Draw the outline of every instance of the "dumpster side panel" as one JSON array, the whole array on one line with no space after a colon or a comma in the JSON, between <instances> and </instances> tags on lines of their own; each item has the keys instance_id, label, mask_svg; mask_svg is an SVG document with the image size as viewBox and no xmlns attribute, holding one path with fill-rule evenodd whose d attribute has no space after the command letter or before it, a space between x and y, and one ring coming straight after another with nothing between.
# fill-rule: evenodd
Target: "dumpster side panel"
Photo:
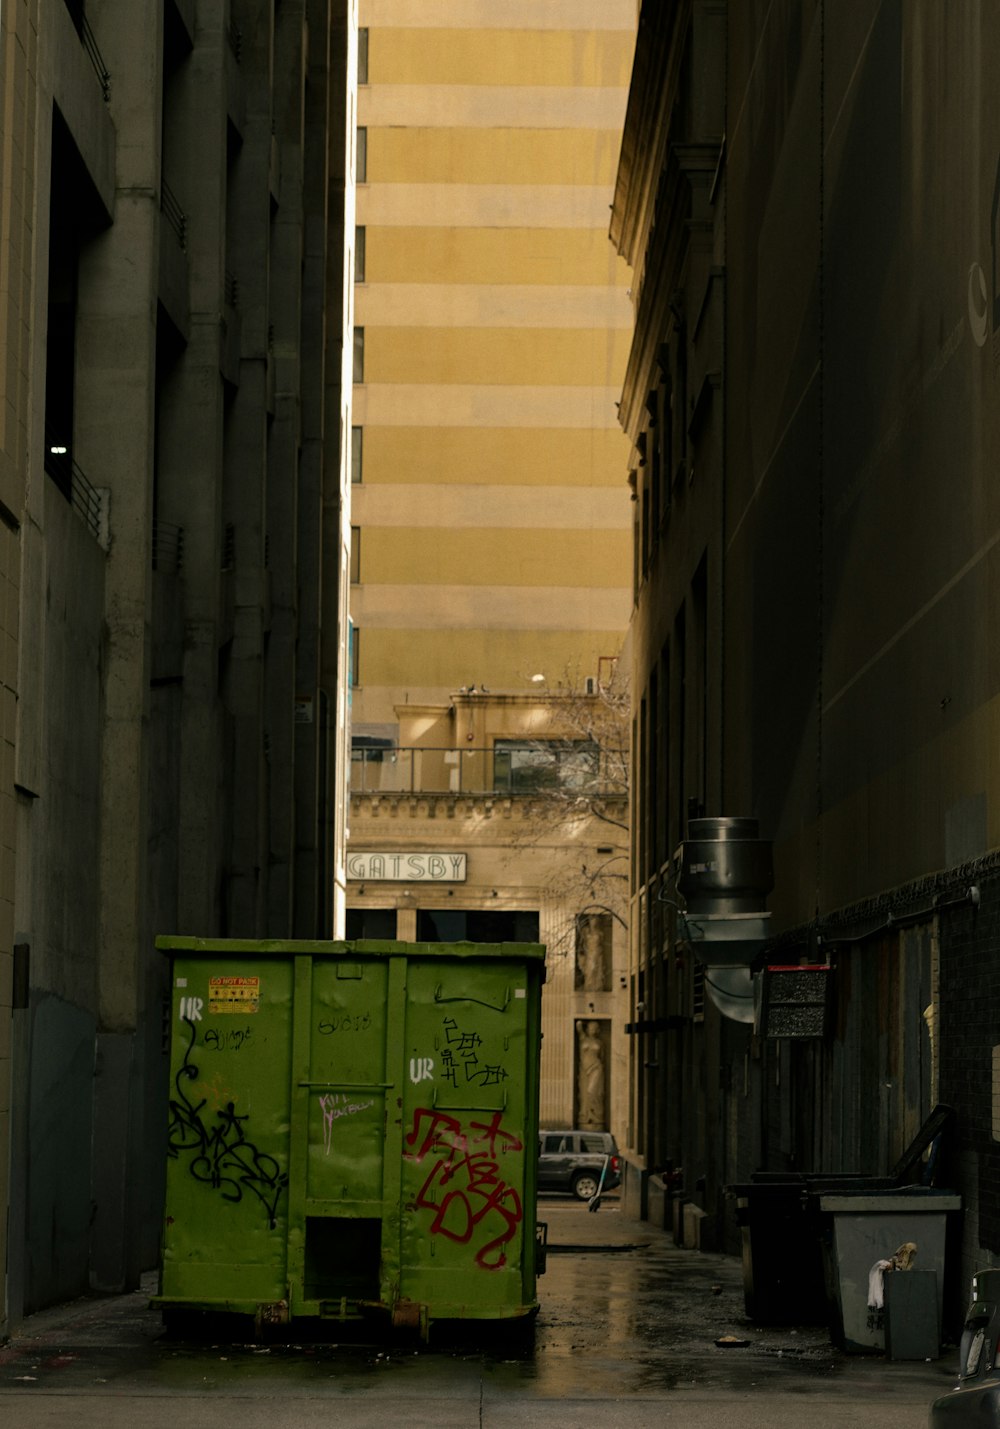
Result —
<instances>
[{"instance_id":1,"label":"dumpster side panel","mask_svg":"<svg viewBox=\"0 0 1000 1429\"><path fill-rule=\"evenodd\" d=\"M538 971L523 960L414 958L408 968L403 1078L403 1161L401 1247L401 1295L429 1307L431 1318L502 1318L526 1313L534 1308L535 1168L537 1141L537 1023Z\"/></svg>"},{"instance_id":2,"label":"dumpster side panel","mask_svg":"<svg viewBox=\"0 0 1000 1429\"><path fill-rule=\"evenodd\" d=\"M161 1292L164 1299L194 1304L232 1303L234 1308L282 1300L286 1292L285 1252L288 1212L288 1081L291 1053L292 970L286 960L220 954L216 956L175 960L172 973L172 1024L166 1208Z\"/></svg>"}]
</instances>

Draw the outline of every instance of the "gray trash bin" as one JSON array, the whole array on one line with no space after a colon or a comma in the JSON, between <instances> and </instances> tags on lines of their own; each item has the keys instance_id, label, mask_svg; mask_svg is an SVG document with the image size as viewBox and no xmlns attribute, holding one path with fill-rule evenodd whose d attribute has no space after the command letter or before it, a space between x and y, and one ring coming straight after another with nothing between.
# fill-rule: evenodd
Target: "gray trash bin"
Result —
<instances>
[{"instance_id":1,"label":"gray trash bin","mask_svg":"<svg viewBox=\"0 0 1000 1429\"><path fill-rule=\"evenodd\" d=\"M830 1298L831 1332L836 1343L849 1352L885 1351L885 1312L869 1309L869 1277L878 1260L890 1259L899 1247L909 1241L917 1246L913 1269L936 1272L937 1323L942 1317L947 1214L960 1210L961 1197L949 1191L917 1186L890 1191L820 1194L819 1211L829 1221L824 1243L827 1260L827 1281ZM905 1275L907 1271L893 1271L888 1274Z\"/></svg>"}]
</instances>

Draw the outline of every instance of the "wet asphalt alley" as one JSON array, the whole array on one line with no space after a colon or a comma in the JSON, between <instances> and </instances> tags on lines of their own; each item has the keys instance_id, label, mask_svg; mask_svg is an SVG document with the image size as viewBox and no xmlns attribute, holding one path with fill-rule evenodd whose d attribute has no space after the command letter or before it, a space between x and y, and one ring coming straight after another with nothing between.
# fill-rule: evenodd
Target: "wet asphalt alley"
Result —
<instances>
[{"instance_id":1,"label":"wet asphalt alley","mask_svg":"<svg viewBox=\"0 0 1000 1429\"><path fill-rule=\"evenodd\" d=\"M892 1364L879 1357L846 1357L832 1349L825 1329L813 1327L754 1327L744 1317L739 1263L731 1258L678 1250L665 1234L625 1219L613 1200L595 1215L561 1198L543 1199L539 1215L549 1222L550 1253L533 1345L506 1341L496 1333L419 1348L409 1343L357 1343L229 1344L217 1337L200 1343L169 1336L141 1293L101 1300L86 1299L35 1315L0 1353L0 1424L15 1429L70 1425L83 1429L230 1429L311 1429L315 1425L375 1426L394 1425L503 1429L513 1425L586 1426L610 1423L751 1429L862 1424L876 1429L926 1425L928 1404L955 1384L955 1351L935 1363ZM719 1348L714 1341L727 1335L750 1343Z\"/></svg>"}]
</instances>

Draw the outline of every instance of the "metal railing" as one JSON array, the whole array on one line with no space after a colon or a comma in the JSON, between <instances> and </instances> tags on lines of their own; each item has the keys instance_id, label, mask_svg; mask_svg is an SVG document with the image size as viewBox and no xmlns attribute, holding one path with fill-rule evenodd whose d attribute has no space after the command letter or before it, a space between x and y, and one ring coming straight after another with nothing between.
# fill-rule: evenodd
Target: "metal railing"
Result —
<instances>
[{"instance_id":1,"label":"metal railing","mask_svg":"<svg viewBox=\"0 0 1000 1429\"><path fill-rule=\"evenodd\" d=\"M80 33L82 42L101 85L104 102L109 104L111 96L111 76L102 56L93 31L85 13L81 13Z\"/></svg>"},{"instance_id":2,"label":"metal railing","mask_svg":"<svg viewBox=\"0 0 1000 1429\"><path fill-rule=\"evenodd\" d=\"M186 251L187 246L186 239L187 216L174 194L165 180L161 180L161 190L160 209L165 219L173 231L182 250Z\"/></svg>"},{"instance_id":3,"label":"metal railing","mask_svg":"<svg viewBox=\"0 0 1000 1429\"><path fill-rule=\"evenodd\" d=\"M183 565L184 527L154 517L152 533L152 569L167 574L179 573Z\"/></svg>"},{"instance_id":4,"label":"metal railing","mask_svg":"<svg viewBox=\"0 0 1000 1429\"><path fill-rule=\"evenodd\" d=\"M531 769L511 768L502 748L436 748L389 746L382 747L354 746L351 753L350 793L442 793L539 797L547 795L612 798L626 793L618 776L624 751L600 751L587 768L543 759Z\"/></svg>"},{"instance_id":5,"label":"metal railing","mask_svg":"<svg viewBox=\"0 0 1000 1429\"><path fill-rule=\"evenodd\" d=\"M94 487L80 466L68 452L47 438L46 443L45 469L76 513L82 520L103 549L107 550L109 542L108 511L108 495Z\"/></svg>"},{"instance_id":6,"label":"metal railing","mask_svg":"<svg viewBox=\"0 0 1000 1429\"><path fill-rule=\"evenodd\" d=\"M227 36L230 49L237 63L241 63L242 55L243 37L242 30L230 16L227 31Z\"/></svg>"}]
</instances>

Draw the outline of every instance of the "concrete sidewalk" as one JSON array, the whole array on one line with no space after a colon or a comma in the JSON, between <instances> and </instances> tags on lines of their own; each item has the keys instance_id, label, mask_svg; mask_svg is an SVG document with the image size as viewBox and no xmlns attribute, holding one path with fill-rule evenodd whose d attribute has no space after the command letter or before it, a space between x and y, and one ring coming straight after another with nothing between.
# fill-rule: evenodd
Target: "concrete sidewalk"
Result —
<instances>
[{"instance_id":1,"label":"concrete sidewalk","mask_svg":"<svg viewBox=\"0 0 1000 1429\"><path fill-rule=\"evenodd\" d=\"M549 1270L538 1286L541 1307L533 1346L517 1348L488 1331L479 1338L421 1349L392 1342L288 1345L196 1344L167 1338L144 1293L64 1305L35 1315L0 1353L0 1421L20 1429L72 1425L77 1429L175 1429L180 1419L187 1429L310 1429L321 1424L366 1429L400 1420L410 1425L493 1429L542 1424L562 1429L619 1422L640 1429L664 1425L749 1429L860 1425L885 1429L926 1424L928 1404L955 1384L955 1353L932 1364L893 1364L879 1357L847 1357L834 1350L823 1327L754 1327L743 1313L740 1265L734 1258L679 1250L662 1231L626 1219L611 1200L594 1215L575 1203L542 1198L538 1215L549 1224ZM719 1348L724 1335L746 1343Z\"/></svg>"}]
</instances>

